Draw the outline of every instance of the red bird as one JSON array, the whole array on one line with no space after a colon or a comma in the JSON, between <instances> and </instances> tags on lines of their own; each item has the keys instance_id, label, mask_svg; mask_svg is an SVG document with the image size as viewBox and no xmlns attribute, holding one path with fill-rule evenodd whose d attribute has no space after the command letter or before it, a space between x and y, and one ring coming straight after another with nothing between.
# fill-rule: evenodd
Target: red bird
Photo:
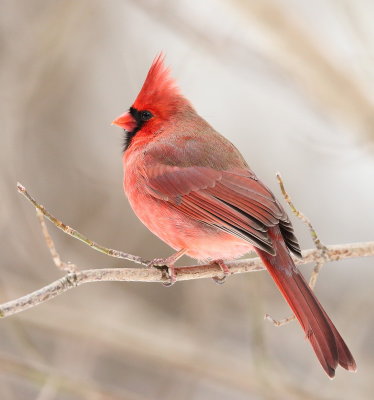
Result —
<instances>
[{"instance_id":1,"label":"red bird","mask_svg":"<svg viewBox=\"0 0 374 400\"><path fill-rule=\"evenodd\" d=\"M254 249L259 255L283 296L293 311L312 346L319 361L330 378L334 377L337 364L350 371L356 371L356 364L344 341L292 260L290 251L301 258L301 251L288 216L273 194L256 176L237 149L198 115L188 100L182 96L164 63L162 54L154 60L141 90L131 108L112 123L125 129L125 142L123 158L124 176L124 190L134 211L141 221L157 236L178 252L166 259L155 259L151 265L167 265L172 284L176 276L174 262L184 254L196 259L218 263L226 275L230 271L223 261L237 258Z\"/></svg>"}]
</instances>

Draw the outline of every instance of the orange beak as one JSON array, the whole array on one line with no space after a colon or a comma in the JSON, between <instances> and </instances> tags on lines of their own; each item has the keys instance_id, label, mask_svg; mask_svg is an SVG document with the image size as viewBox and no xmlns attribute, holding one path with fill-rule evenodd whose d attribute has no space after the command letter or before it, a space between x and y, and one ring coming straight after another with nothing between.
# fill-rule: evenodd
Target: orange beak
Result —
<instances>
[{"instance_id":1,"label":"orange beak","mask_svg":"<svg viewBox=\"0 0 374 400\"><path fill-rule=\"evenodd\" d=\"M118 117L114 120L112 121L112 125L116 125L126 130L127 131L132 132L136 127L136 122L132 115L128 112L126 112Z\"/></svg>"}]
</instances>

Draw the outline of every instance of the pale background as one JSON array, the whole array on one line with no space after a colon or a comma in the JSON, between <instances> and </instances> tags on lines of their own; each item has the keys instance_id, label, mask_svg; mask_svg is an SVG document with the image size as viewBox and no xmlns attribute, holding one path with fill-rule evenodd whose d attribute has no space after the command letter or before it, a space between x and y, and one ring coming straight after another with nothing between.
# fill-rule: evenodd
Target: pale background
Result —
<instances>
[{"instance_id":1,"label":"pale background","mask_svg":"<svg viewBox=\"0 0 374 400\"><path fill-rule=\"evenodd\" d=\"M373 240L374 172L374 3L370 0L247 0L215 1L77 0L73 1L1 0L0 5L1 228L0 301L4 302L38 288L61 276L53 264L43 242L33 208L16 191L15 183L18 179L52 212L93 239L106 245L149 258L170 255L170 249L155 237L136 219L122 193L121 130L110 125L111 120L130 106L155 55L162 49L184 94L192 101L199 113L238 146L256 173L279 195L274 173L281 171L295 203L310 217L324 242L334 244ZM358 259L327 265L321 275L316 292L357 358L358 374L351 374L339 368L335 381L328 381L296 323L279 329L262 320L265 311L280 319L290 312L266 273L254 273L231 278L221 287L208 280L180 283L169 289L156 284L102 283L79 288L38 307L0 322L0 398L49 400L102 399L146 400L151 399L203 400L282 399L371 399L374 392L373 259ZM62 257L83 267L131 266L99 254L50 227ZM292 218L303 249L313 246L305 226Z\"/></svg>"}]
</instances>

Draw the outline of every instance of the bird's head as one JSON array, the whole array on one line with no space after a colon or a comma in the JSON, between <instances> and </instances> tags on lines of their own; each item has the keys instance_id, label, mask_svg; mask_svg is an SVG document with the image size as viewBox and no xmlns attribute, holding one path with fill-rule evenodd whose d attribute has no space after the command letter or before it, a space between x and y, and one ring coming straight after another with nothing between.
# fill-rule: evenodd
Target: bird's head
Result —
<instances>
[{"instance_id":1,"label":"bird's head","mask_svg":"<svg viewBox=\"0 0 374 400\"><path fill-rule=\"evenodd\" d=\"M124 151L128 148L136 135L145 137L146 136L150 137L156 134L162 127L165 122L170 120L177 112L184 109L190 103L180 93L175 81L171 76L169 70L164 64L164 57L161 53L154 60L148 73L144 83L134 103L128 110L113 121L112 124L116 125L124 129L125 133L125 138Z\"/></svg>"}]
</instances>

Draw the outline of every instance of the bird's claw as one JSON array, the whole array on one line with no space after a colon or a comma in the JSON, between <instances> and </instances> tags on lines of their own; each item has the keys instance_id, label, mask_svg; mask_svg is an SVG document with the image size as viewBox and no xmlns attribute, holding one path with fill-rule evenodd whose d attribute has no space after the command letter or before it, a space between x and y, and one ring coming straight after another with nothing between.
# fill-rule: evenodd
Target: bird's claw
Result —
<instances>
[{"instance_id":1,"label":"bird's claw","mask_svg":"<svg viewBox=\"0 0 374 400\"><path fill-rule=\"evenodd\" d=\"M215 283L218 284L222 284L226 282L227 276L231 274L231 272L229 268L224 262L223 260L216 260L211 264L217 264L220 268L224 275L221 277L217 277L217 276L212 278Z\"/></svg>"},{"instance_id":2,"label":"bird's claw","mask_svg":"<svg viewBox=\"0 0 374 400\"><path fill-rule=\"evenodd\" d=\"M165 287L169 287L173 285L176 281L176 275L175 268L173 264L169 263L170 262L167 258L165 259L161 258L157 258L153 260L148 264L149 269L150 268L156 268L160 270L162 272L163 278L167 278L168 282L162 282L162 283Z\"/></svg>"},{"instance_id":3,"label":"bird's claw","mask_svg":"<svg viewBox=\"0 0 374 400\"><path fill-rule=\"evenodd\" d=\"M224 277L217 277L217 276L212 278L215 283L221 285L225 283L227 278L227 275L222 276Z\"/></svg>"}]
</instances>

